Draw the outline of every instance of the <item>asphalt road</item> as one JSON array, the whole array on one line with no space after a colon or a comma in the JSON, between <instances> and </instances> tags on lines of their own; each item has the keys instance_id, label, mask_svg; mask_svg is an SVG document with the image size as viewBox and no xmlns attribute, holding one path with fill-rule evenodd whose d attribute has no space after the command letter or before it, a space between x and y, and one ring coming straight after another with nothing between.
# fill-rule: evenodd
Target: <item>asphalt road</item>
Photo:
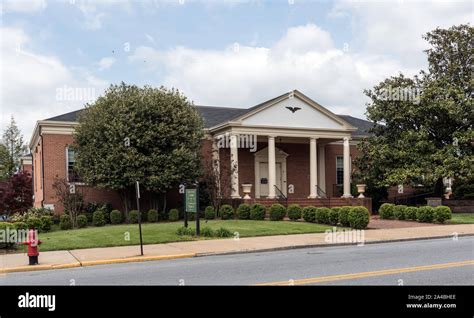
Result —
<instances>
[{"instance_id":1,"label":"asphalt road","mask_svg":"<svg viewBox=\"0 0 474 318\"><path fill-rule=\"evenodd\" d=\"M281 282L281 284L368 285L474 285L474 237L461 237L456 241L449 238L430 240L348 246L299 249L270 252L212 256L160 261L106 265L67 269L4 274L0 279L0 285L225 285L244 285Z\"/></svg>"}]
</instances>

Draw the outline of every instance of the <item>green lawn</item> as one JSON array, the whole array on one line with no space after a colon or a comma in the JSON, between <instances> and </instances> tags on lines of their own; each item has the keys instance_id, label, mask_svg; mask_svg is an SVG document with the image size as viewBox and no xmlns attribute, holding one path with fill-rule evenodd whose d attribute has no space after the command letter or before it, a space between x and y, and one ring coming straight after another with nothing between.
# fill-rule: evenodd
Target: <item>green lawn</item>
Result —
<instances>
[{"instance_id":1,"label":"green lawn","mask_svg":"<svg viewBox=\"0 0 474 318\"><path fill-rule=\"evenodd\" d=\"M82 229L70 230L65 231L57 230L46 233L40 233L39 237L42 242L41 251L46 251L115 246L134 245L139 244L138 228L138 224L125 224L123 225L109 225L102 227L90 227ZM273 221L229 220L222 221L216 220L207 222L201 220L201 229L204 227L209 227L215 230L221 227L224 227L233 232L238 232L240 237L295 234L310 233L319 233L323 232L327 229L332 229L332 226L309 223L305 222ZM184 224L180 222L154 223L143 224L142 228L144 244L151 244L184 241L196 240L197 238L177 236L176 229ZM190 222L190 227L195 227L195 222ZM128 232L130 235L130 240L125 240Z\"/></svg>"},{"instance_id":2,"label":"green lawn","mask_svg":"<svg viewBox=\"0 0 474 318\"><path fill-rule=\"evenodd\" d=\"M450 220L446 221L447 224L474 224L474 213L454 213L453 212L452 217Z\"/></svg>"}]
</instances>

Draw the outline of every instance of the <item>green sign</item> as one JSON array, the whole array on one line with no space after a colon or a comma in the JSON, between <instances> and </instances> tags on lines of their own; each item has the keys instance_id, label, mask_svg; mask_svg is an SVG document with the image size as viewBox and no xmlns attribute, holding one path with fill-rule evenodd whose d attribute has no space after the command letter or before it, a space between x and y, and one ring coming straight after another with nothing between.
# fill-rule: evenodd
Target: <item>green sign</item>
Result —
<instances>
[{"instance_id":1,"label":"green sign","mask_svg":"<svg viewBox=\"0 0 474 318\"><path fill-rule=\"evenodd\" d=\"M197 212L197 199L198 201L197 193L197 189L186 189L185 192L185 208L186 212L195 213Z\"/></svg>"}]
</instances>

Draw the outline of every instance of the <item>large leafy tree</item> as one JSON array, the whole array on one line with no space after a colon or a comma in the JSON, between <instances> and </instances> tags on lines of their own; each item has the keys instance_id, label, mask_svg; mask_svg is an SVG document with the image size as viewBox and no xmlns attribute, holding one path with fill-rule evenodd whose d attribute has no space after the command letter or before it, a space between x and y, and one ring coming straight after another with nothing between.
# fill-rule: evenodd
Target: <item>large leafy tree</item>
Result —
<instances>
[{"instance_id":1,"label":"large leafy tree","mask_svg":"<svg viewBox=\"0 0 474 318\"><path fill-rule=\"evenodd\" d=\"M3 146L0 146L0 173L2 174L0 177L7 178L12 176L19 169L20 161L20 157L28 150L24 142L23 137L19 129L13 116L12 115L10 123L7 128L3 131L2 142Z\"/></svg>"},{"instance_id":2,"label":"large leafy tree","mask_svg":"<svg viewBox=\"0 0 474 318\"><path fill-rule=\"evenodd\" d=\"M367 108L367 117L374 123L373 134L359 145L363 155L356 160L359 170L358 176L374 187L379 188L402 183L421 183L431 186L440 184L443 177L452 177L458 182L468 182L473 179L474 164L473 153L474 134L473 129L474 118L472 66L474 61L474 49L473 44L474 28L469 25L460 25L445 29L437 28L424 36L431 46L426 52L428 59L428 70L413 78L407 78L401 74L384 80L372 89L365 92L371 100ZM391 95L386 92L409 92L413 95Z\"/></svg>"},{"instance_id":3,"label":"large leafy tree","mask_svg":"<svg viewBox=\"0 0 474 318\"><path fill-rule=\"evenodd\" d=\"M122 84L109 86L104 96L100 97L92 104L88 104L79 119L79 125L76 130L75 137L77 155L76 159L77 169L81 177L89 184L102 188L118 190L123 200L125 211L129 211L135 182L139 181L142 189L162 194L182 182L192 182L199 176L199 158L198 153L203 132L202 120L193 105L179 91L162 88L142 87Z\"/></svg>"}]
</instances>

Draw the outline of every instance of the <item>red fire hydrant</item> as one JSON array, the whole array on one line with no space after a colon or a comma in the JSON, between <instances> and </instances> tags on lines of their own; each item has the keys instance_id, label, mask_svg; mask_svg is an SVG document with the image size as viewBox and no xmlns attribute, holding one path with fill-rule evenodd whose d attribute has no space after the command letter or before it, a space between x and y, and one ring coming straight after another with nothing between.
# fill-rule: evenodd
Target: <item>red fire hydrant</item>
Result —
<instances>
[{"instance_id":1,"label":"red fire hydrant","mask_svg":"<svg viewBox=\"0 0 474 318\"><path fill-rule=\"evenodd\" d=\"M28 249L29 265L34 265L38 264L38 256L39 254L38 247L42 242L38 239L38 235L36 230L34 227L30 227L29 231L28 232L27 241L22 244L27 245L28 245Z\"/></svg>"}]
</instances>

